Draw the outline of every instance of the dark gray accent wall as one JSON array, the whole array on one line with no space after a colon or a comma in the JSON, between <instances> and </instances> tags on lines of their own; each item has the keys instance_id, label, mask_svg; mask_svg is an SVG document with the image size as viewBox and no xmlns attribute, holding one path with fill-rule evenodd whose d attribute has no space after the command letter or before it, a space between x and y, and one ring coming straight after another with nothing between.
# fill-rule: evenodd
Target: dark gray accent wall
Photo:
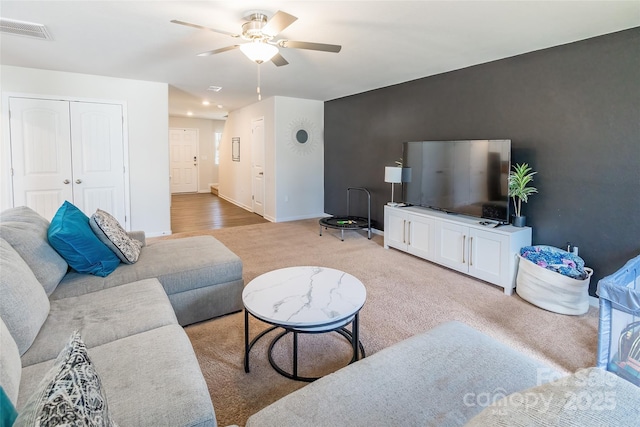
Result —
<instances>
[{"instance_id":1,"label":"dark gray accent wall","mask_svg":"<svg viewBox=\"0 0 640 427\"><path fill-rule=\"evenodd\" d=\"M640 254L640 27L628 30L484 64L330 101L325 103L325 212L335 215L346 215L346 187L365 187L372 193L372 218L381 231L384 225L383 206L391 197L391 184L384 183L384 166L392 166L402 156L402 142L417 140L495 139L512 139L512 164L527 162L538 172L534 184L539 190L522 209L529 225L533 227L533 243L565 247L568 241L579 247L579 254L594 271L589 293L595 295L597 280L616 271L629 259ZM351 200L351 214L366 216L366 202L356 197Z\"/></svg>"}]
</instances>

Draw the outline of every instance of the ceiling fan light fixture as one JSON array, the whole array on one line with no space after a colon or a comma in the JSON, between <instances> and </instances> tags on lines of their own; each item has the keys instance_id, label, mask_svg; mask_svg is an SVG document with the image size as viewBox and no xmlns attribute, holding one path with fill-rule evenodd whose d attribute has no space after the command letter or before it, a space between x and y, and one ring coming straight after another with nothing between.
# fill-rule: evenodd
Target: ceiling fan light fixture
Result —
<instances>
[{"instance_id":1,"label":"ceiling fan light fixture","mask_svg":"<svg viewBox=\"0 0 640 427\"><path fill-rule=\"evenodd\" d=\"M247 43L240 45L240 50L251 60L259 64L269 60L279 52L277 47L267 43L259 41Z\"/></svg>"}]
</instances>

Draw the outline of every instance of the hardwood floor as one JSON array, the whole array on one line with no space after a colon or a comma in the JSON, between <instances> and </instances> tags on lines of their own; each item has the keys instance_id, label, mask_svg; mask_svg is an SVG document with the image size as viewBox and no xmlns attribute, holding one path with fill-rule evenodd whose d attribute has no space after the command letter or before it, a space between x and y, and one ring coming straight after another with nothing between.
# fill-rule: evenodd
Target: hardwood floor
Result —
<instances>
[{"instance_id":1,"label":"hardwood floor","mask_svg":"<svg viewBox=\"0 0 640 427\"><path fill-rule=\"evenodd\" d=\"M262 217L246 210L220 198L218 196L208 193L190 193L186 194L173 194L171 201L171 223L172 233L187 232L231 227L263 223L269 222Z\"/></svg>"}]
</instances>

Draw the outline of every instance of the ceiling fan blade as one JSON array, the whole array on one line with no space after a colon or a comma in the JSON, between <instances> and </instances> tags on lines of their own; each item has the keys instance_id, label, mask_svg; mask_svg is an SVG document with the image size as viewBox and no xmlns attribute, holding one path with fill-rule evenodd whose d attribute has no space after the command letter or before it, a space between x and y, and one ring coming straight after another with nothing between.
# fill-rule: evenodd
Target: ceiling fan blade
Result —
<instances>
[{"instance_id":1,"label":"ceiling fan blade","mask_svg":"<svg viewBox=\"0 0 640 427\"><path fill-rule=\"evenodd\" d=\"M275 36L298 19L297 17L281 11L277 11L268 21L266 25L262 28L262 32L266 34L271 36Z\"/></svg>"},{"instance_id":2,"label":"ceiling fan blade","mask_svg":"<svg viewBox=\"0 0 640 427\"><path fill-rule=\"evenodd\" d=\"M201 29L210 31L230 36L235 38L240 37L240 35L229 32L223 30L219 30L191 23L178 20L172 20L169 22L173 23L190 27L198 29Z\"/></svg>"},{"instance_id":3,"label":"ceiling fan blade","mask_svg":"<svg viewBox=\"0 0 640 427\"><path fill-rule=\"evenodd\" d=\"M275 65L279 67L282 66L287 65L289 64L287 60L278 53L274 55L271 60Z\"/></svg>"},{"instance_id":4,"label":"ceiling fan blade","mask_svg":"<svg viewBox=\"0 0 640 427\"><path fill-rule=\"evenodd\" d=\"M280 40L277 44L278 46L286 48L292 48L312 50L328 52L337 53L341 51L341 46L328 44L307 42L284 40Z\"/></svg>"},{"instance_id":5,"label":"ceiling fan blade","mask_svg":"<svg viewBox=\"0 0 640 427\"><path fill-rule=\"evenodd\" d=\"M210 51L204 52L197 54L197 56L210 56L216 54L221 53L239 48L241 46L239 45L231 45L233 46L229 46Z\"/></svg>"}]
</instances>

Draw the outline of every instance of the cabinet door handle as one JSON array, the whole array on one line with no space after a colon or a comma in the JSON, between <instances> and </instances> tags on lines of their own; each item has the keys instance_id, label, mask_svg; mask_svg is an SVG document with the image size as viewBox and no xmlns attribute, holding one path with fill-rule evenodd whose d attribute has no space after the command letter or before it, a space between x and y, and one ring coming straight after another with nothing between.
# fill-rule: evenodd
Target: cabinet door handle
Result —
<instances>
[{"instance_id":1,"label":"cabinet door handle","mask_svg":"<svg viewBox=\"0 0 640 427\"><path fill-rule=\"evenodd\" d=\"M407 244L410 245L411 245L411 221L409 221L408 224L408 239Z\"/></svg>"},{"instance_id":2,"label":"cabinet door handle","mask_svg":"<svg viewBox=\"0 0 640 427\"><path fill-rule=\"evenodd\" d=\"M465 258L465 249L466 239L466 235L463 235L462 255L462 263L464 264L466 263Z\"/></svg>"},{"instance_id":3,"label":"cabinet door handle","mask_svg":"<svg viewBox=\"0 0 640 427\"><path fill-rule=\"evenodd\" d=\"M406 220L403 220L403 243L406 243Z\"/></svg>"},{"instance_id":4,"label":"cabinet door handle","mask_svg":"<svg viewBox=\"0 0 640 427\"><path fill-rule=\"evenodd\" d=\"M69 179L65 179L63 182L63 184L69 184L70 182L70 180Z\"/></svg>"},{"instance_id":5,"label":"cabinet door handle","mask_svg":"<svg viewBox=\"0 0 640 427\"><path fill-rule=\"evenodd\" d=\"M469 255L469 265L472 266L473 264L472 258L473 248L473 237L470 237Z\"/></svg>"},{"instance_id":6,"label":"cabinet door handle","mask_svg":"<svg viewBox=\"0 0 640 427\"><path fill-rule=\"evenodd\" d=\"M76 179L75 182L77 184L81 184L82 182L82 180L80 179Z\"/></svg>"}]
</instances>

